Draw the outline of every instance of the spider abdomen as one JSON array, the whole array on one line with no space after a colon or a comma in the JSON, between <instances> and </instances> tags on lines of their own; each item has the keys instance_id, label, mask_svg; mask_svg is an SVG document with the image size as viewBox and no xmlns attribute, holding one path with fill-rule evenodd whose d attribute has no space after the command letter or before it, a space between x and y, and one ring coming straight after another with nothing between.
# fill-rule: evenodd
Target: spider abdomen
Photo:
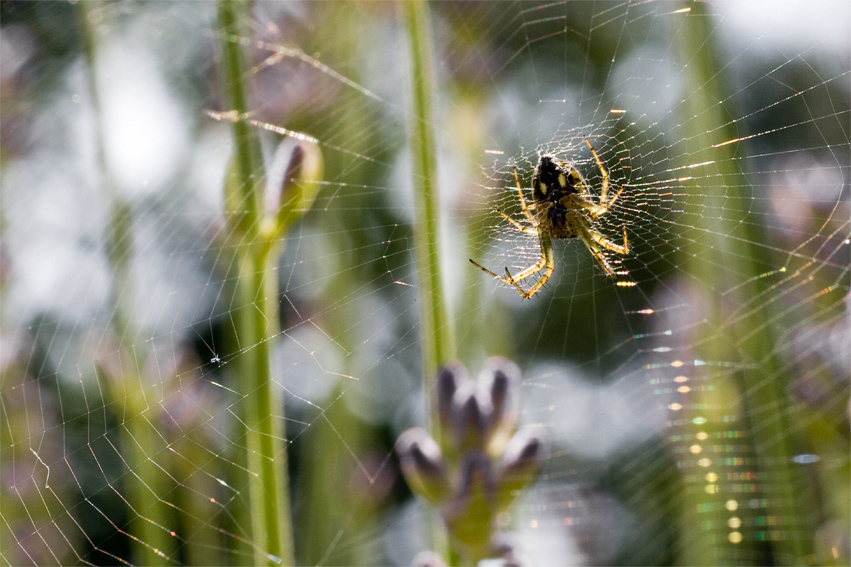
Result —
<instances>
[{"instance_id":1,"label":"spider abdomen","mask_svg":"<svg viewBox=\"0 0 851 567\"><path fill-rule=\"evenodd\" d=\"M549 228L547 232L555 239L562 239L573 238L577 236L569 220L570 210L561 203L556 203L547 210L546 215Z\"/></svg>"}]
</instances>

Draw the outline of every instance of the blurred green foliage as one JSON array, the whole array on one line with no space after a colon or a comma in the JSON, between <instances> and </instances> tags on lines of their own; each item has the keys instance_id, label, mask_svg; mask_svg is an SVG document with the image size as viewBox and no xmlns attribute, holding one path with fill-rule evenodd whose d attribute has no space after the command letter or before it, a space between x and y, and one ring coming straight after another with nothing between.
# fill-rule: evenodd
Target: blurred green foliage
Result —
<instances>
[{"instance_id":1,"label":"blurred green foliage","mask_svg":"<svg viewBox=\"0 0 851 567\"><path fill-rule=\"evenodd\" d=\"M417 282L410 166L406 153L403 38L393 2L256 2L238 24L254 31L246 46L249 119L304 133L320 141L325 173L314 207L277 240L283 255L270 269L280 290L274 298L236 294L238 251L222 213L230 125L204 113L227 110L219 44L234 31L221 28L212 2L7 2L0 3L0 112L2 364L1 556L10 564L111 564L133 561L133 536L181 564L252 564L265 549L244 524L249 492L239 406L257 393L241 384L237 370L267 338L283 394L297 564L387 564L427 546L399 526L413 496L399 480L392 445L401 430L420 423ZM849 483L848 376L842 330L847 325L849 109L847 64L802 47L758 51L725 42L715 15L704 16L726 80L702 110L677 56L679 42L694 42L670 3L438 2L431 4L437 89L434 123L445 230L442 262L459 357L472 369L492 353L510 357L525 370L559 367L596 392L626 380L653 384L659 397L631 399L635 405L666 405L677 384L671 362L720 341L725 349L702 357L718 365L702 368L713 394L691 400L714 402L718 437L744 431L742 439L715 445L719 459L732 446L749 465L714 484L725 493L707 494L702 469L687 468L694 429L671 420L655 435L597 458L577 453L556 435L541 490L566 511L549 537L578 541L574 558L602 564L671 564L685 561L682 546L698 540L723 552L717 563L781 564L800 553L808 564L847 564ZM607 141L601 151L620 180L631 184L623 213L635 252L625 261L637 288L614 288L568 243L558 245L559 268L541 301L523 301L470 270L466 260L502 244L493 207L510 179L498 171L553 141L592 133ZM175 116L154 146L184 140L160 180L128 176L115 156L122 132L99 131L96 98L111 106L120 95L132 113L159 98L144 90L137 101L116 88L119 66L131 67L143 85L166 84L167 102L153 116ZM807 506L782 518L756 505L742 514L744 542L732 544L724 503L732 491L754 489L750 503L796 491ZM549 397L530 406L534 420L558 430L572 399L555 397L563 377L554 369L524 385ZM267 300L281 312L270 337L241 342L233 321ZM246 176L261 176L280 138L252 125L263 146ZM130 389L108 392L103 356L135 361L120 375ZM133 482L141 479L144 499L164 514L129 507ZM793 470L767 483L761 452ZM719 150L697 136L709 132L743 139ZM606 432L605 417L587 416L578 426ZM266 45L286 46L304 57L281 56ZM113 201L125 219L109 230ZM771 339L751 350L741 349L767 331ZM750 397L771 381L773 399ZM720 248L748 266L713 258ZM85 5L90 38L76 24ZM496 167L484 150L505 151ZM688 167L715 159L716 170ZM789 539L801 542L802 553L784 547ZM634 315L650 305L660 311L653 316ZM708 121L715 101L722 123ZM123 332L114 327L118 314L128 319ZM694 319L676 319L684 303Z\"/></svg>"}]
</instances>

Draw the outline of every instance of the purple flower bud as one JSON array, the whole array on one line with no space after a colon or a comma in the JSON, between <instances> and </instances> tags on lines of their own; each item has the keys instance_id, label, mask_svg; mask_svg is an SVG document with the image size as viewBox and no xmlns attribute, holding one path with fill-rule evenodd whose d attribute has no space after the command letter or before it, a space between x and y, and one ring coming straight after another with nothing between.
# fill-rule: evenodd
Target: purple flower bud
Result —
<instances>
[{"instance_id":1,"label":"purple flower bud","mask_svg":"<svg viewBox=\"0 0 851 567\"><path fill-rule=\"evenodd\" d=\"M502 461L505 466L519 466L528 463L539 463L548 455L548 437L546 432L541 426L528 426L518 431L507 445Z\"/></svg>"},{"instance_id":2,"label":"purple flower bud","mask_svg":"<svg viewBox=\"0 0 851 567\"><path fill-rule=\"evenodd\" d=\"M490 460L485 454L479 451L468 451L465 455L459 471L460 482L456 498L442 507L441 512L451 537L475 564L480 559L491 555L490 534L497 503L494 473Z\"/></svg>"},{"instance_id":3,"label":"purple flower bud","mask_svg":"<svg viewBox=\"0 0 851 567\"><path fill-rule=\"evenodd\" d=\"M266 192L264 205L267 211L276 212L282 207L289 206L309 206L310 202L298 203L292 201L307 198L312 201L312 195L303 195L304 184L316 183L322 171L322 161L321 154L315 143L305 140L287 137L279 145L268 168Z\"/></svg>"},{"instance_id":4,"label":"purple flower bud","mask_svg":"<svg viewBox=\"0 0 851 567\"><path fill-rule=\"evenodd\" d=\"M476 393L476 384L469 382L456 391L452 401L452 408L451 412L453 433L460 448L484 448L486 441L486 435L493 418L493 408L487 396Z\"/></svg>"},{"instance_id":5,"label":"purple flower bud","mask_svg":"<svg viewBox=\"0 0 851 567\"><path fill-rule=\"evenodd\" d=\"M513 407L518 397L518 391L521 384L521 374L519 368L512 361L499 357L492 357L487 360L479 377L479 381L482 386L490 395L494 409L494 421L500 421L504 415L514 411Z\"/></svg>"},{"instance_id":6,"label":"purple flower bud","mask_svg":"<svg viewBox=\"0 0 851 567\"><path fill-rule=\"evenodd\" d=\"M439 370L435 382L436 391L437 409L440 416L448 424L452 401L455 394L459 386L468 380L468 374L466 368L461 364L457 362L450 362Z\"/></svg>"},{"instance_id":7,"label":"purple flower bud","mask_svg":"<svg viewBox=\"0 0 851 567\"><path fill-rule=\"evenodd\" d=\"M536 478L543 463L549 455L549 446L548 435L542 427L536 426L529 426L522 429L513 436L506 447L499 465L498 475L499 495L500 508L507 508L521 490Z\"/></svg>"},{"instance_id":8,"label":"purple flower bud","mask_svg":"<svg viewBox=\"0 0 851 567\"><path fill-rule=\"evenodd\" d=\"M428 434L425 430L418 428L406 430L396 442L396 450L400 460L402 471L412 491L432 502L438 502L448 497L453 492L438 445Z\"/></svg>"},{"instance_id":9,"label":"purple flower bud","mask_svg":"<svg viewBox=\"0 0 851 567\"><path fill-rule=\"evenodd\" d=\"M483 494L490 496L493 494L495 486L494 474L490 460L486 455L478 451L469 451L465 456L460 469L460 483L458 493L458 500L466 500L478 494Z\"/></svg>"}]
</instances>

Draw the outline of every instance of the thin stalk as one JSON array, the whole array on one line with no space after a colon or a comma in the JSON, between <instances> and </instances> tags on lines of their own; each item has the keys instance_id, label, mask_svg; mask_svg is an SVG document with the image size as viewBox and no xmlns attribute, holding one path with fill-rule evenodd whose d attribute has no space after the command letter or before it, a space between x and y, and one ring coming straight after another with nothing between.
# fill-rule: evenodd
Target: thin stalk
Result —
<instances>
[{"instance_id":1,"label":"thin stalk","mask_svg":"<svg viewBox=\"0 0 851 567\"><path fill-rule=\"evenodd\" d=\"M243 120L235 120L232 125L232 135L234 143L235 155L232 165L235 170L232 174L237 185L236 189L239 209L245 213L240 226L245 232L248 242L254 241L259 233L263 183L261 172L261 156L258 138L247 122ZM219 0L219 22L222 33L221 45L222 49L225 94L231 110L236 112L240 118L248 112L248 97L244 82L247 70L241 47L238 43L229 41L228 35L237 33L242 28L237 24L249 16L249 3L245 0Z\"/></svg>"},{"instance_id":2,"label":"thin stalk","mask_svg":"<svg viewBox=\"0 0 851 567\"><path fill-rule=\"evenodd\" d=\"M172 562L176 554L176 541L171 526L175 521L170 506L164 499L171 489L169 479L155 459L163 448L160 435L156 429L160 407L156 402L150 406L151 414L145 415L146 408L143 402L153 393L145 388L145 376L140 374L134 342L138 332L122 299L132 295L133 287L130 276L133 254L132 211L117 189L108 169L101 125L101 109L96 71L96 32L90 17L91 3L82 3L77 14L80 33L87 62L89 93L96 118L96 153L102 176L102 185L110 206L109 219L105 236L107 259L111 267L110 298L111 327L120 345L121 354L135 358L123 366L123 372L108 378L98 373L104 383L105 403L111 408L123 408L115 416L124 425L120 430L121 453L128 471L122 484L130 511L130 532L134 542L131 550L133 562L142 565L165 565Z\"/></svg>"},{"instance_id":3,"label":"thin stalk","mask_svg":"<svg viewBox=\"0 0 851 567\"><path fill-rule=\"evenodd\" d=\"M279 247L249 247L242 250L237 284L240 301L243 306L235 320L239 343L250 347L241 357L241 378L246 396L244 403L244 420L247 444L247 467L250 472L249 483L249 496L252 531L257 550L255 560L257 564L294 564L288 489L287 456L284 448L283 405L279 391L274 385L271 365L273 340L278 335L277 312L277 277L274 260Z\"/></svg>"},{"instance_id":4,"label":"thin stalk","mask_svg":"<svg viewBox=\"0 0 851 567\"><path fill-rule=\"evenodd\" d=\"M784 373L777 355L768 304L756 309L746 318L739 318L733 323L721 320L728 305L744 305L764 294L769 282L759 276L763 271L754 260L756 243L766 241L755 222L744 217L750 207L740 206L742 217L735 217L737 207L730 202L747 199L748 195L735 193L747 183L739 169L737 135L723 102L730 99L724 94L723 73L714 42L711 17L704 2L687 2L690 11L678 33L688 81L685 118L685 150L690 163L701 163L713 180L699 188L713 210L727 210L722 218L709 218L698 211L692 217L709 223L697 238L685 265L711 299L705 313L717 336L707 338L696 349L700 359L720 361L744 359L758 363L756 368L739 371L733 377L738 383L716 384L717 390L738 388L731 396L744 399L744 412L751 412L746 426L756 453L761 485L768 508L763 512L766 519L780 519L780 526L765 528L776 564L802 565L806 554L799 506L794 492L795 480L791 467L790 407L784 393ZM690 545L693 555L685 557L685 563L726 561L735 556L733 543L706 535L702 546ZM729 288L729 281L753 281L746 296L739 290L719 297L720 291ZM772 413L768 419L754 415L754 408L768 409ZM701 525L697 517L686 521L687 527ZM712 522L705 517L703 526Z\"/></svg>"},{"instance_id":5,"label":"thin stalk","mask_svg":"<svg viewBox=\"0 0 851 567\"><path fill-rule=\"evenodd\" d=\"M161 437L150 420L137 405L129 400L143 398L128 391L128 399L125 405L125 419L121 432L122 454L131 472L125 476L124 487L131 510L130 530L135 539L132 559L135 564L148 566L172 564L176 557L175 531L172 526L175 521L169 505L164 499L173 487L168 476L157 462L155 456L165 454ZM134 377L125 373L123 380L134 381Z\"/></svg>"},{"instance_id":6,"label":"thin stalk","mask_svg":"<svg viewBox=\"0 0 851 567\"><path fill-rule=\"evenodd\" d=\"M300 528L296 546L297 559L304 565L373 565L380 561L374 535L378 530L379 514L359 487L360 470L353 466L352 455L362 455L379 442L371 428L358 417L352 405L362 399L356 396L341 403L349 384L341 380L326 399L336 401L327 405L320 419L299 436L298 478L293 478L295 522ZM327 227L336 227L327 234L329 249L326 256L335 258L333 272L324 295L336 304L335 308L317 316L316 323L343 352L356 353L363 341L362 328L358 324L363 315L361 300L338 302L333 298L356 297L363 293L359 290L370 264L365 252L374 227L367 216L350 214L376 205L368 194L356 191L342 192L334 195L333 204L322 212L322 224ZM354 155L375 153L381 144L378 132L363 128L363 117L370 113L371 101L363 97L355 97L335 110L333 136L345 140L346 153L336 152L329 157L328 169L342 175L350 186L364 186L373 183L375 172ZM312 45L323 46L322 59L327 62L355 60L369 26L363 20L360 6L352 2L321 2L314 5L314 21L334 21L336 26L318 26L312 40ZM356 357L347 355L341 361L340 373L352 375L362 371ZM334 545L342 533L346 534L347 545ZM352 68L348 78L359 82L358 71ZM329 491L328 486L348 486L352 489ZM339 431L345 431L345 444L340 442ZM319 129L320 136L328 134Z\"/></svg>"},{"instance_id":7,"label":"thin stalk","mask_svg":"<svg viewBox=\"0 0 851 567\"><path fill-rule=\"evenodd\" d=\"M294 565L286 453L284 446L284 416L281 396L272 379L272 346L278 331L276 260L280 249L278 240L263 232L263 211L261 207L264 185L258 140L256 134L244 120L237 120L231 125L235 152L226 189L226 205L230 215L239 210L239 218L230 218L234 221L232 237L238 262L237 293L242 306L235 319L237 343L247 350L238 357L241 387L245 395L242 408L246 439L251 535L254 544L256 565ZM248 3L240 0L219 0L219 17L225 88L230 109L242 117L248 111L248 97L244 82L247 71L240 45L229 40L228 34L242 33L238 26L249 19Z\"/></svg>"},{"instance_id":8,"label":"thin stalk","mask_svg":"<svg viewBox=\"0 0 851 567\"><path fill-rule=\"evenodd\" d=\"M409 115L408 133L412 164L415 218L414 231L415 263L419 277L419 296L420 326L424 393L427 401L427 415L434 415L436 406L432 384L439 367L455 357L455 348L442 279L440 251L440 210L437 170L436 146L433 124L434 71L431 57L432 51L428 6L424 0L402 0L402 11L408 44L411 105ZM447 548L443 532L433 528L434 548L446 550L451 565L457 564L458 556ZM433 438L441 438L437 419L431 419L429 424Z\"/></svg>"},{"instance_id":9,"label":"thin stalk","mask_svg":"<svg viewBox=\"0 0 851 567\"><path fill-rule=\"evenodd\" d=\"M218 489L215 477L205 474L198 474L199 470L209 471L210 457L208 446L211 440L211 436L199 428L177 441L173 447L179 458L175 460L175 478L177 486L175 504L181 510L180 525L183 536L183 545L181 552L185 565L197 566L231 565L222 553L222 535L220 526L216 522L218 504L201 495L213 494Z\"/></svg>"},{"instance_id":10,"label":"thin stalk","mask_svg":"<svg viewBox=\"0 0 851 567\"><path fill-rule=\"evenodd\" d=\"M422 355L423 370L427 388L440 366L456 356L442 279L440 256L440 209L437 176L436 144L433 129L433 111L434 75L431 57L432 48L430 37L428 5L424 0L407 0L403 2L405 25L409 43L410 89L412 98L408 129L409 143L412 159L415 217L414 232L415 260L419 276Z\"/></svg>"}]
</instances>

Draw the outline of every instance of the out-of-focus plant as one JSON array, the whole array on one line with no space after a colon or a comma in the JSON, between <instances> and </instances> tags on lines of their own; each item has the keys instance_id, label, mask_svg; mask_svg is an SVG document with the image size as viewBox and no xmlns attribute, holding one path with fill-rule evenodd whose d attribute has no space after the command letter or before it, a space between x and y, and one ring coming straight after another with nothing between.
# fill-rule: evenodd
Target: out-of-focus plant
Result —
<instances>
[{"instance_id":1,"label":"out-of-focus plant","mask_svg":"<svg viewBox=\"0 0 851 567\"><path fill-rule=\"evenodd\" d=\"M455 363L445 366L438 372L433 389L437 407L433 419L441 425L436 439L420 428L409 429L401 435L396 445L404 475L411 489L439 511L449 535L452 550L463 565L475 565L484 558L503 557L512 565L515 561L511 547L501 532L500 518L510 507L522 490L537 478L541 466L548 454L547 434L540 426L525 426L518 430L521 378L518 366L502 358L490 358L476 380L471 379L462 365ZM454 555L447 559L450 564L458 563Z\"/></svg>"},{"instance_id":2,"label":"out-of-focus plant","mask_svg":"<svg viewBox=\"0 0 851 567\"><path fill-rule=\"evenodd\" d=\"M164 410L166 401L188 385L189 368L197 366L185 351L165 362L152 350L143 361L133 351L108 340L103 346L97 360L98 376L103 387L107 404L121 424L121 453L129 469L124 478L124 494L129 507L130 531L136 543L132 551L132 560L136 563L146 565L166 564L175 559L182 534L177 532L178 512L170 500L175 494L174 478L170 471L171 453L168 449L168 440L162 432L167 414Z\"/></svg>"},{"instance_id":3,"label":"out-of-focus plant","mask_svg":"<svg viewBox=\"0 0 851 567\"><path fill-rule=\"evenodd\" d=\"M31 346L5 329L0 329L0 395L0 461L0 556L10 565L38 564L72 564L80 555L83 544L78 531L74 530L73 517L64 513L64 508L73 498L73 482L63 459L61 429L57 428L53 417L56 401L49 391L26 373L24 357Z\"/></svg>"},{"instance_id":4,"label":"out-of-focus plant","mask_svg":"<svg viewBox=\"0 0 851 567\"><path fill-rule=\"evenodd\" d=\"M433 413L436 401L429 395L434 391L429 382L439 367L455 357L454 346L441 267L440 242L441 233L437 165L437 148L435 136L433 111L435 84L433 64L429 8L425 0L403 0L401 13L402 23L406 33L408 52L408 70L411 97L407 130L416 217L414 224L414 255L419 283L420 346L422 370L422 381L426 405ZM440 423L433 420L429 425L434 434L439 435ZM443 540L442 534L436 532L432 534L435 546Z\"/></svg>"},{"instance_id":5,"label":"out-of-focus plant","mask_svg":"<svg viewBox=\"0 0 851 567\"><path fill-rule=\"evenodd\" d=\"M412 100L408 130L412 167L416 219L414 229L415 258L420 282L420 319L423 380L431 432L419 428L411 429L401 435L396 445L404 475L411 489L439 510L449 539L449 549L445 550L447 564L475 565L483 558L503 556L513 564L512 548L501 537L496 519L509 507L521 490L535 478L548 451L543 430L538 428L517 430L517 405L519 401L520 371L515 365L504 359L490 359L477 381L470 380L463 365L448 363L454 356L455 348L442 279L440 247L441 225L433 112L434 83L428 5L420 0L404 1L403 17L408 40Z\"/></svg>"},{"instance_id":6,"label":"out-of-focus plant","mask_svg":"<svg viewBox=\"0 0 851 567\"><path fill-rule=\"evenodd\" d=\"M97 119L96 153L102 176L103 192L110 206L105 238L107 259L111 270L111 286L110 293L112 334L114 341L109 349L104 349L96 363L106 406L110 408L121 425L120 433L121 453L127 468L123 485L130 520L131 554L134 562L146 565L163 565L176 558L177 544L174 515L166 497L172 487L165 465L165 444L157 429L160 423L163 389L160 375L145 368L146 358L153 359L152 353L137 348L134 342L139 333L127 304L134 290L131 275L134 253L133 215L130 204L119 192L106 164L106 150L100 117L99 82L96 72L97 37L92 15L92 5L84 4L78 12L82 41L88 62L87 68L90 92Z\"/></svg>"},{"instance_id":7,"label":"out-of-focus plant","mask_svg":"<svg viewBox=\"0 0 851 567\"><path fill-rule=\"evenodd\" d=\"M706 371L707 385L694 391L696 412L689 433L696 442L693 451L701 449L700 439L712 438L735 422L740 423L756 453L759 484L765 498L763 541L770 542L772 555L778 564L802 565L808 552L792 469L792 435L795 429L789 421L790 405L784 393L787 376L778 357L769 303L753 304L753 296L759 297L770 283L761 275L767 270L757 259L756 246L765 239L757 224L748 219L745 173L740 170L738 137L728 109L730 98L724 91L722 62L711 25L711 14L704 2L685 2L686 14L678 34L688 96L684 101L683 127L684 153L688 164L699 164L711 182L694 188L704 196L708 208L727 211L720 219L699 211L692 216L697 224L691 225L689 235L694 240L682 265L694 278L691 289L694 304L701 306L704 336L698 339L692 353L695 359L717 361L745 360L758 362L757 366L730 372ZM729 500L726 479L707 482L706 475L713 472L703 466L684 478L684 511L680 561L687 565L716 564L748 554L740 532L725 533L735 500ZM705 464L723 461L724 445L708 443L701 455ZM752 281L755 285L722 294L731 281ZM751 303L747 317L728 317L731 310ZM745 413L752 408L769 408L771 415L767 419ZM699 175L691 183L699 184Z\"/></svg>"},{"instance_id":8,"label":"out-of-focus plant","mask_svg":"<svg viewBox=\"0 0 851 567\"><path fill-rule=\"evenodd\" d=\"M251 533L255 544L255 563L293 565L294 561L286 451L284 445L284 407L279 390L273 382L272 347L278 334L278 287L275 267L288 229L311 205L317 193L322 169L321 154L317 145L305 139L296 139L281 182L267 191L257 134L243 119L248 113L247 70L240 44L230 40L228 34L240 31L240 37L246 37L246 3L233 0L222 0L219 4L219 23L222 30L222 57L228 113L232 115L232 134L234 152L225 183L225 210L228 227L228 237L236 256L237 272L236 293L242 307L235 315L236 344L253 346L238 358L239 379L243 393L242 418L246 436L245 464L251 473L248 479Z\"/></svg>"},{"instance_id":9,"label":"out-of-focus plant","mask_svg":"<svg viewBox=\"0 0 851 567\"><path fill-rule=\"evenodd\" d=\"M429 380L438 367L454 357L454 345L442 277L440 247L441 226L437 171L437 148L433 128L434 71L432 65L432 48L428 6L423 0L406 0L403 4L403 15L409 50L409 73L412 97L408 129L409 147L412 158L412 178L414 189L414 208L416 212L414 231L415 256L421 291L419 299L424 380Z\"/></svg>"}]
</instances>

